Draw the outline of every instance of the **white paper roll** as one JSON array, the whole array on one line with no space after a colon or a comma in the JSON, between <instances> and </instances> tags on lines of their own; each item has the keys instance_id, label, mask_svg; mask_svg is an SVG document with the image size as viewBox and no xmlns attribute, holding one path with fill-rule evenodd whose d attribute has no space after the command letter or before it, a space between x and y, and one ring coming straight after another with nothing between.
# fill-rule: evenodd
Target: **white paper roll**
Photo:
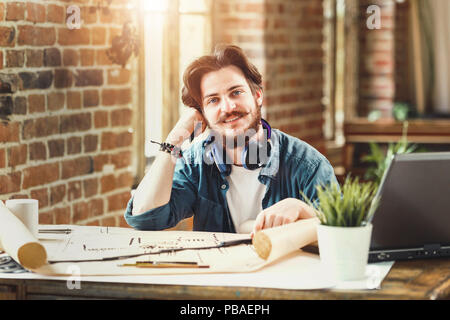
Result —
<instances>
[{"instance_id":1,"label":"white paper roll","mask_svg":"<svg viewBox=\"0 0 450 320\"><path fill-rule=\"evenodd\" d=\"M38 200L34 199L12 199L6 201L5 205L16 217L20 219L23 223L33 235L34 237L38 238L38 226L39 222L38 209Z\"/></svg>"},{"instance_id":2,"label":"white paper roll","mask_svg":"<svg viewBox=\"0 0 450 320\"><path fill-rule=\"evenodd\" d=\"M320 223L319 218L312 218L308 219L303 219L296 222L272 228L262 230L255 233L252 241L256 251L261 258L269 261L273 261L277 259L302 248L307 245L317 241L317 227Z\"/></svg>"},{"instance_id":3,"label":"white paper roll","mask_svg":"<svg viewBox=\"0 0 450 320\"><path fill-rule=\"evenodd\" d=\"M0 248L11 256L11 257L25 268L31 270L38 269L47 263L47 254L45 248L19 219L0 201Z\"/></svg>"}]
</instances>

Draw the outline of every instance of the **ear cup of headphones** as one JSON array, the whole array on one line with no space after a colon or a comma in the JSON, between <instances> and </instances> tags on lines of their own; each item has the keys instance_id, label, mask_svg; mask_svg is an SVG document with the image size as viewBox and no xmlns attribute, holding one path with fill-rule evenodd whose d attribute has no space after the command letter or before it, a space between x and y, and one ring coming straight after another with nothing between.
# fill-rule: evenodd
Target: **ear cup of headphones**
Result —
<instances>
[{"instance_id":1,"label":"ear cup of headphones","mask_svg":"<svg viewBox=\"0 0 450 320\"><path fill-rule=\"evenodd\" d=\"M221 173L227 173L231 172L231 165L228 164L224 161L222 156L218 150L217 145L213 144L212 147L212 154L214 158L216 164L218 168ZM224 151L225 155L226 157L226 153Z\"/></svg>"},{"instance_id":2,"label":"ear cup of headphones","mask_svg":"<svg viewBox=\"0 0 450 320\"><path fill-rule=\"evenodd\" d=\"M271 144L270 140L266 140L261 143L253 142L248 144L242 152L241 161L245 169L254 170L260 168L264 166L268 163L270 157L271 151Z\"/></svg>"}]
</instances>

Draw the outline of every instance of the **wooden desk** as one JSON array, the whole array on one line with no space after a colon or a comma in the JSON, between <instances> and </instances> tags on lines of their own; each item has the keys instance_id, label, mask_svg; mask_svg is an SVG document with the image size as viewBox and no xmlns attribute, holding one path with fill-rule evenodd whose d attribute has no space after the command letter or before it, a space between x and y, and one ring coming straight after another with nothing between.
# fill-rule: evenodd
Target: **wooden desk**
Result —
<instances>
[{"instance_id":1,"label":"wooden desk","mask_svg":"<svg viewBox=\"0 0 450 320\"><path fill-rule=\"evenodd\" d=\"M382 284L380 290L354 291L319 290L288 290L241 287L230 287L170 285L135 284L91 282L81 281L81 289L68 290L66 281L54 280L38 280L0 279L0 299L171 299L193 300L208 299L268 299L272 300L279 299L381 299L450 299L450 258L408 261L400 261L396 262Z\"/></svg>"}]
</instances>

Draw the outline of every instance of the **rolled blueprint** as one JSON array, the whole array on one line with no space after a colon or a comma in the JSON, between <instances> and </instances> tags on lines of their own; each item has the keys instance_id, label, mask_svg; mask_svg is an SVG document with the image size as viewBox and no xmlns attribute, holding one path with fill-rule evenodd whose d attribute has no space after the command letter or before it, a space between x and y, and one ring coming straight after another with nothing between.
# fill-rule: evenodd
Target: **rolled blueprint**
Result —
<instances>
[{"instance_id":1,"label":"rolled blueprint","mask_svg":"<svg viewBox=\"0 0 450 320\"><path fill-rule=\"evenodd\" d=\"M34 199L10 199L5 202L6 207L19 219L36 238L38 238L38 226L39 222L38 209L38 200Z\"/></svg>"},{"instance_id":2,"label":"rolled blueprint","mask_svg":"<svg viewBox=\"0 0 450 320\"><path fill-rule=\"evenodd\" d=\"M29 231L18 217L16 217L0 200L0 249L8 253L11 257L25 268L31 270L39 268L47 263L47 254L43 245L39 243L35 236Z\"/></svg>"},{"instance_id":3,"label":"rolled blueprint","mask_svg":"<svg viewBox=\"0 0 450 320\"><path fill-rule=\"evenodd\" d=\"M320 223L319 218L311 218L309 219L303 219L296 222L272 228L266 229L256 232L253 238L253 245L256 251L261 258L270 261L275 260L286 255L302 248L307 245L317 241L317 227Z\"/></svg>"}]
</instances>

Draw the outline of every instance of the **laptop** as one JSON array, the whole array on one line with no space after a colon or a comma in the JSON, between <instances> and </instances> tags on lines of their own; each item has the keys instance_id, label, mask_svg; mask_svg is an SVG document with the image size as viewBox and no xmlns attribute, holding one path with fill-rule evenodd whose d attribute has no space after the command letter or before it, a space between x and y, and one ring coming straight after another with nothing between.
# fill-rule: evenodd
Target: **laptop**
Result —
<instances>
[{"instance_id":1,"label":"laptop","mask_svg":"<svg viewBox=\"0 0 450 320\"><path fill-rule=\"evenodd\" d=\"M450 152L440 152L436 153L413 153L396 155L384 175L377 194L381 197L379 205L372 218L373 229L369 254L369 262L416 259L440 257L450 257Z\"/></svg>"}]
</instances>

